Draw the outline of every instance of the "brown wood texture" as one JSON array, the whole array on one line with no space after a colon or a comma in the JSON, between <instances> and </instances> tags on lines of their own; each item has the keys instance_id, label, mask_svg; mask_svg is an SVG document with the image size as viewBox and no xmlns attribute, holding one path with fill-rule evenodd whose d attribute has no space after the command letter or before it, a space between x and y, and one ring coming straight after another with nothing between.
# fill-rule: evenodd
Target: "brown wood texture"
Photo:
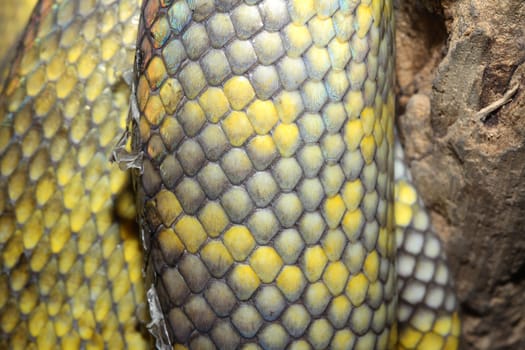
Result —
<instances>
[{"instance_id":1,"label":"brown wood texture","mask_svg":"<svg viewBox=\"0 0 525 350\"><path fill-rule=\"evenodd\" d=\"M397 55L399 126L408 159L421 193L446 244L456 283L463 314L463 349L525 349L525 24L525 2L518 0L427 0L397 1Z\"/></svg>"}]
</instances>

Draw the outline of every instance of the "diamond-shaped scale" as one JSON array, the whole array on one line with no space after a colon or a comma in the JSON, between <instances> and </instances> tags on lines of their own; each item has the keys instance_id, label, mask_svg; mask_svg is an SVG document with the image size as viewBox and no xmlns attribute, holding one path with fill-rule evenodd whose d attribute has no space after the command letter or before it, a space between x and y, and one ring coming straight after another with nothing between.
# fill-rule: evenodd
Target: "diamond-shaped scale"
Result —
<instances>
[{"instance_id":1,"label":"diamond-shaped scale","mask_svg":"<svg viewBox=\"0 0 525 350\"><path fill-rule=\"evenodd\" d=\"M274 286L264 286L258 293L255 298L255 304L257 308L263 317L267 321L273 321L280 317L281 313L285 307L286 303L284 298L278 288Z\"/></svg>"},{"instance_id":2,"label":"diamond-shaped scale","mask_svg":"<svg viewBox=\"0 0 525 350\"><path fill-rule=\"evenodd\" d=\"M291 265L285 265L282 269L278 276L276 280L277 286L285 296L287 300L292 301L296 301L301 295L306 285L306 281L304 276L299 267Z\"/></svg>"},{"instance_id":3,"label":"diamond-shaped scale","mask_svg":"<svg viewBox=\"0 0 525 350\"><path fill-rule=\"evenodd\" d=\"M327 258L325 253L321 246L317 245L310 247L306 248L301 261L301 267L307 279L311 282L315 282L320 278L323 271L327 262Z\"/></svg>"},{"instance_id":4,"label":"diamond-shaped scale","mask_svg":"<svg viewBox=\"0 0 525 350\"><path fill-rule=\"evenodd\" d=\"M296 193L286 193L279 196L276 200L274 206L274 210L276 215L280 222L283 227L289 227L293 226L303 211L303 206Z\"/></svg>"},{"instance_id":5,"label":"diamond-shaped scale","mask_svg":"<svg viewBox=\"0 0 525 350\"><path fill-rule=\"evenodd\" d=\"M278 192L278 186L274 178L269 172L264 171L262 172L257 172L248 180L247 184L247 188L249 192L251 198L255 203L259 207L264 207L269 204Z\"/></svg>"},{"instance_id":6,"label":"diamond-shaped scale","mask_svg":"<svg viewBox=\"0 0 525 350\"><path fill-rule=\"evenodd\" d=\"M251 266L261 281L265 283L269 283L273 281L281 268L283 264L282 260L275 250L271 247L267 246L262 246L255 249L251 256L249 261Z\"/></svg>"},{"instance_id":7,"label":"diamond-shaped scale","mask_svg":"<svg viewBox=\"0 0 525 350\"><path fill-rule=\"evenodd\" d=\"M300 337L305 331L311 321L311 317L309 313L303 305L299 304L294 304L287 308L283 315L282 320L284 326L290 335L296 337Z\"/></svg>"},{"instance_id":8,"label":"diamond-shaped scale","mask_svg":"<svg viewBox=\"0 0 525 350\"><path fill-rule=\"evenodd\" d=\"M198 215L199 220L210 237L218 237L223 231L229 223L229 219L223 207L218 202L212 201L208 201L205 205L200 211Z\"/></svg>"},{"instance_id":9,"label":"diamond-shaped scale","mask_svg":"<svg viewBox=\"0 0 525 350\"><path fill-rule=\"evenodd\" d=\"M288 335L285 329L279 324L275 323L271 323L261 330L258 336L262 346L266 348L284 349L289 341Z\"/></svg>"},{"instance_id":10,"label":"diamond-shaped scale","mask_svg":"<svg viewBox=\"0 0 525 350\"><path fill-rule=\"evenodd\" d=\"M243 221L252 210L253 208L253 203L250 198L246 190L242 187L232 187L224 193L221 197L221 203L225 209L232 222L237 223L242 223Z\"/></svg>"},{"instance_id":11,"label":"diamond-shaped scale","mask_svg":"<svg viewBox=\"0 0 525 350\"><path fill-rule=\"evenodd\" d=\"M334 332L333 328L330 323L330 322L323 318L313 321L308 330L308 338L310 342L317 349L327 348L329 344Z\"/></svg>"},{"instance_id":12,"label":"diamond-shaped scale","mask_svg":"<svg viewBox=\"0 0 525 350\"><path fill-rule=\"evenodd\" d=\"M223 240L229 252L235 260L240 261L244 261L248 256L252 250L255 246L255 241L251 233L246 227L242 226L232 226L224 235Z\"/></svg>"},{"instance_id":13,"label":"diamond-shaped scale","mask_svg":"<svg viewBox=\"0 0 525 350\"><path fill-rule=\"evenodd\" d=\"M186 314L193 324L195 325L196 329L202 332L206 332L210 330L214 322L216 317L213 311L208 304L205 299L201 296L193 296L186 301L183 308Z\"/></svg>"},{"instance_id":14,"label":"diamond-shaped scale","mask_svg":"<svg viewBox=\"0 0 525 350\"><path fill-rule=\"evenodd\" d=\"M221 242L217 241L211 241L204 246L201 250L201 256L204 262L213 276L219 278L223 276L233 263L233 259L225 246Z\"/></svg>"},{"instance_id":15,"label":"diamond-shaped scale","mask_svg":"<svg viewBox=\"0 0 525 350\"><path fill-rule=\"evenodd\" d=\"M254 165L257 170L263 170L267 168L270 164L277 156L277 150L275 144L273 140L268 134L264 136L257 136L252 139L247 146L248 153Z\"/></svg>"},{"instance_id":16,"label":"diamond-shaped scale","mask_svg":"<svg viewBox=\"0 0 525 350\"><path fill-rule=\"evenodd\" d=\"M225 316L229 314L234 307L237 301L235 296L230 288L227 284L221 281L212 281L207 287L204 293L205 298L209 304L213 309L218 316Z\"/></svg>"},{"instance_id":17,"label":"diamond-shaped scale","mask_svg":"<svg viewBox=\"0 0 525 350\"><path fill-rule=\"evenodd\" d=\"M247 338L253 337L256 334L263 323L263 319L254 306L247 304L242 303L232 314L232 322L237 329L241 334L243 336Z\"/></svg>"},{"instance_id":18,"label":"diamond-shaped scale","mask_svg":"<svg viewBox=\"0 0 525 350\"><path fill-rule=\"evenodd\" d=\"M263 25L261 17L258 8L255 6L251 6L243 4L235 8L231 15L231 19L237 35L241 39L248 39L258 31Z\"/></svg>"},{"instance_id":19,"label":"diamond-shaped scale","mask_svg":"<svg viewBox=\"0 0 525 350\"><path fill-rule=\"evenodd\" d=\"M211 332L211 336L214 343L220 348L225 349L229 349L238 348L240 341L240 337L238 333L228 321L218 321L215 325Z\"/></svg>"},{"instance_id":20,"label":"diamond-shaped scale","mask_svg":"<svg viewBox=\"0 0 525 350\"><path fill-rule=\"evenodd\" d=\"M270 209L264 208L266 209L258 209L251 215L247 221L248 226L254 237L256 241L260 244L266 244L270 241L280 228L279 222L273 211Z\"/></svg>"}]
</instances>

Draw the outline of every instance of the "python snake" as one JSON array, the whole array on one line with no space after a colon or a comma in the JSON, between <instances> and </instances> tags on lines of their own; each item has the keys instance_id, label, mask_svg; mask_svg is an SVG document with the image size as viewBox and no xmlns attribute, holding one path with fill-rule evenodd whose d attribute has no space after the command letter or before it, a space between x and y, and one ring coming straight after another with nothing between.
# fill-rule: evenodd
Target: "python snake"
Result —
<instances>
[{"instance_id":1,"label":"python snake","mask_svg":"<svg viewBox=\"0 0 525 350\"><path fill-rule=\"evenodd\" d=\"M157 348L190 349L457 349L460 326L452 281L441 246L403 162L402 148L394 140L394 60L393 3L389 0L144 0L39 0L8 68L0 102L0 349L148 348L154 346L145 329L154 335ZM133 173L134 192L128 175Z\"/></svg>"}]
</instances>

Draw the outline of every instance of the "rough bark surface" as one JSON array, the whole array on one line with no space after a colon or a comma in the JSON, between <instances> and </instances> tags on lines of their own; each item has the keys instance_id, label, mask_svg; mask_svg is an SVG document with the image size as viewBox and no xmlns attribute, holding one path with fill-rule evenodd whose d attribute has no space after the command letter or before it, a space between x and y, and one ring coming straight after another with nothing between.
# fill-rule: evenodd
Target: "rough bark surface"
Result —
<instances>
[{"instance_id":1,"label":"rough bark surface","mask_svg":"<svg viewBox=\"0 0 525 350\"><path fill-rule=\"evenodd\" d=\"M463 317L463 349L525 349L525 2L521 0L402 0L397 2L397 62L400 118L398 122L408 158L417 184L432 214L435 224L446 243L457 286ZM517 86L517 90L504 105L480 116L479 111L503 98L506 92Z\"/></svg>"}]
</instances>

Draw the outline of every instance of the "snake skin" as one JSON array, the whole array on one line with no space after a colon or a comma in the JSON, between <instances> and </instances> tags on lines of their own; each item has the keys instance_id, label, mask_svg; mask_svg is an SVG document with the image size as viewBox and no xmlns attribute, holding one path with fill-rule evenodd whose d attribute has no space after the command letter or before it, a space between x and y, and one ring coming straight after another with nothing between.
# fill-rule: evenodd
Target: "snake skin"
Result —
<instances>
[{"instance_id":1,"label":"snake skin","mask_svg":"<svg viewBox=\"0 0 525 350\"><path fill-rule=\"evenodd\" d=\"M157 316L156 335L160 343L192 348L337 349L391 349L397 341L396 316L399 311L400 348L452 348L457 345L457 320L451 318L456 302L439 242L431 232L428 217L407 177L399 182L396 209L401 298L398 309L396 294L396 236L393 226L394 116L392 3L388 1L333 1L267 0L263 1L205 0L197 1L145 1L139 29L135 109L132 114L132 155L142 158L141 171L136 173L140 217L152 281L151 296L159 301L152 310Z\"/></svg>"},{"instance_id":2,"label":"snake skin","mask_svg":"<svg viewBox=\"0 0 525 350\"><path fill-rule=\"evenodd\" d=\"M129 106L129 87L123 81L122 73L132 67L139 11L137 1L95 1L65 0L60 2L40 1L31 19L10 69L0 100L0 349L106 348L117 349L130 345L135 349L145 348L148 344L141 331L140 312L144 313L145 291L141 272L143 257L134 222L133 194L129 191L129 176L107 161L112 148L124 130Z\"/></svg>"},{"instance_id":3,"label":"snake skin","mask_svg":"<svg viewBox=\"0 0 525 350\"><path fill-rule=\"evenodd\" d=\"M152 345L144 334L146 294L153 321L148 325L160 348L213 348L456 349L460 327L452 282L442 249L402 161L402 150L394 145L393 46L391 1L230 0L146 1L140 11L139 1L91 0L40 1L12 63L0 102L0 348L146 348ZM135 168L137 195L129 192L128 175L109 162L111 151L123 167ZM134 195L138 203L142 239L146 252L146 281L141 276L143 260L135 218ZM132 100L125 76L134 69L136 78ZM138 48L134 66L135 42Z\"/></svg>"}]
</instances>

